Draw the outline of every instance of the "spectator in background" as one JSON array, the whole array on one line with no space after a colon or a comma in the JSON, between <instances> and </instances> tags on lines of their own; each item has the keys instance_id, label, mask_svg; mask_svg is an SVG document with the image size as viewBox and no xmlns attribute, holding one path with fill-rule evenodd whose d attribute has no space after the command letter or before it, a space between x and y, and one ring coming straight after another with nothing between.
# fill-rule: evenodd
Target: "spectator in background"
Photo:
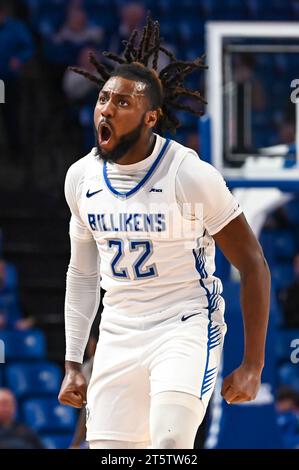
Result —
<instances>
[{"instance_id":1,"label":"spectator in background","mask_svg":"<svg viewBox=\"0 0 299 470\"><path fill-rule=\"evenodd\" d=\"M299 393L287 386L281 386L278 391L277 395L276 408L278 413L282 413L291 411L292 412L297 413L299 417Z\"/></svg>"},{"instance_id":2,"label":"spectator in background","mask_svg":"<svg viewBox=\"0 0 299 470\"><path fill-rule=\"evenodd\" d=\"M238 53L233 56L234 67L232 73L232 83L227 86L225 90L227 97L233 94L236 104L234 117L231 121L227 121L226 126L230 136L229 141L230 148L236 153L248 153L255 152L255 146L262 146L256 142L256 136L263 126L259 126L255 134L254 132L253 138L249 138L247 121L244 118L244 110L251 109L251 113L253 122L261 120L265 115L267 103L266 100L266 94L261 80L257 73L257 67L256 58L253 53ZM263 138L266 138L264 133Z\"/></svg>"},{"instance_id":3,"label":"spectator in background","mask_svg":"<svg viewBox=\"0 0 299 470\"><path fill-rule=\"evenodd\" d=\"M289 287L285 289L280 292L280 299L282 306L284 315L285 325L291 328L295 328L299 327L299 253L297 253L294 258L293 263L293 267L295 276L295 280Z\"/></svg>"},{"instance_id":4,"label":"spectator in background","mask_svg":"<svg viewBox=\"0 0 299 470\"><path fill-rule=\"evenodd\" d=\"M128 38L131 34L134 29L140 29L144 22L146 14L145 8L142 3L134 2L129 2L123 4L120 8L120 23L119 32L120 36L124 38Z\"/></svg>"},{"instance_id":5,"label":"spectator in background","mask_svg":"<svg viewBox=\"0 0 299 470\"><path fill-rule=\"evenodd\" d=\"M68 42L76 46L82 47L84 44L89 43L100 44L102 40L103 36L103 29L99 26L92 26L88 25L88 18L86 13L83 8L73 7L69 9L66 21L60 31L56 34L55 39L56 43Z\"/></svg>"},{"instance_id":6,"label":"spectator in background","mask_svg":"<svg viewBox=\"0 0 299 470\"><path fill-rule=\"evenodd\" d=\"M145 6L141 3L136 2L132 2L124 3L119 8L119 28L117 34L113 36L110 45L109 50L119 53L121 48L121 40L128 40L131 34L135 29L139 30L144 23L146 16L146 11ZM160 54L158 58L157 70L158 72L166 66L171 60L166 55ZM176 50L174 46L164 41L162 45L174 54L176 54ZM151 64L151 57L149 60L149 67Z\"/></svg>"},{"instance_id":7,"label":"spectator in background","mask_svg":"<svg viewBox=\"0 0 299 470\"><path fill-rule=\"evenodd\" d=\"M67 97L71 104L85 104L86 102L90 102L94 103L95 98L98 93L98 89L96 85L88 81L82 76L73 72L73 71L67 69L64 75L63 80L63 89ZM93 52L96 56L96 50L91 47L87 46L82 48L79 52L78 58L76 64L76 66L84 69L89 72L94 72L94 68L89 59L89 52Z\"/></svg>"},{"instance_id":8,"label":"spectator in background","mask_svg":"<svg viewBox=\"0 0 299 470\"><path fill-rule=\"evenodd\" d=\"M0 257L0 329L7 328L13 328L21 330L31 328L34 324L34 319L30 316L26 316L26 318L21 318L21 309L19 304L18 281L17 273L14 265L5 261L5 260Z\"/></svg>"},{"instance_id":9,"label":"spectator in background","mask_svg":"<svg viewBox=\"0 0 299 470\"><path fill-rule=\"evenodd\" d=\"M253 111L265 112L264 111L267 105L265 91L261 82L257 77L256 70L256 60L254 54L250 53L241 53L236 55L236 66L234 69L234 79L237 84L251 84L252 102Z\"/></svg>"},{"instance_id":10,"label":"spectator in background","mask_svg":"<svg viewBox=\"0 0 299 470\"><path fill-rule=\"evenodd\" d=\"M81 75L77 74L72 71L67 69L64 74L63 79L63 89L69 103L69 113L72 121L75 121L77 125L80 125L84 148L88 149L93 146L94 138L93 118L94 108L94 103L97 99L98 93L98 87L85 79ZM93 67L89 61L89 52L93 52L96 56L96 50L87 46L80 50L76 64L76 66L85 69L86 71L93 72Z\"/></svg>"},{"instance_id":11,"label":"spectator in background","mask_svg":"<svg viewBox=\"0 0 299 470\"><path fill-rule=\"evenodd\" d=\"M9 3L5 0L0 0L0 79L4 81L5 85L5 104L1 104L0 111L3 115L5 130L7 137L8 149L11 157L14 161L20 158L21 150L21 130L19 122L20 106L20 82L24 66L28 60L32 58L33 54L33 44L31 34L24 23L9 16Z\"/></svg>"},{"instance_id":12,"label":"spectator in background","mask_svg":"<svg viewBox=\"0 0 299 470\"><path fill-rule=\"evenodd\" d=\"M23 424L17 422L15 421L17 409L16 400L13 394L9 389L1 388L0 391L0 449L42 449L44 448L38 437L30 428Z\"/></svg>"},{"instance_id":13,"label":"spectator in background","mask_svg":"<svg viewBox=\"0 0 299 470\"><path fill-rule=\"evenodd\" d=\"M299 444L299 395L296 391L289 387L285 386L281 386L277 393L276 408L278 415L278 425L280 429L285 448L298 448Z\"/></svg>"},{"instance_id":14,"label":"spectator in background","mask_svg":"<svg viewBox=\"0 0 299 470\"><path fill-rule=\"evenodd\" d=\"M0 258L0 294L4 294L7 292L13 292L16 290L17 284L17 276L15 268L11 263L7 263L3 258Z\"/></svg>"},{"instance_id":15,"label":"spectator in background","mask_svg":"<svg viewBox=\"0 0 299 470\"><path fill-rule=\"evenodd\" d=\"M119 8L119 23L120 25L117 34L113 35L109 48L109 50L119 53L121 48L121 40L127 40L130 36L134 29L140 29L143 24L145 20L146 15L146 11L144 5L140 3L135 2L123 3Z\"/></svg>"},{"instance_id":16,"label":"spectator in background","mask_svg":"<svg viewBox=\"0 0 299 470\"><path fill-rule=\"evenodd\" d=\"M19 320L21 316L18 302L17 283L17 275L15 267L11 264L6 262L4 259L0 258L0 328L4 328L6 327L13 326L14 323Z\"/></svg>"},{"instance_id":17,"label":"spectator in background","mask_svg":"<svg viewBox=\"0 0 299 470\"><path fill-rule=\"evenodd\" d=\"M59 32L52 37L52 44L53 48L49 58L51 62L70 63L75 63L77 57L81 49L88 44L96 47L100 45L103 39L104 32L102 27L89 25L87 13L83 8L76 6L72 6L68 11L66 20Z\"/></svg>"},{"instance_id":18,"label":"spectator in background","mask_svg":"<svg viewBox=\"0 0 299 470\"><path fill-rule=\"evenodd\" d=\"M30 315L26 315L25 318L21 318L17 320L14 324L14 328L17 330L26 330L34 327L35 325L35 319Z\"/></svg>"}]
</instances>

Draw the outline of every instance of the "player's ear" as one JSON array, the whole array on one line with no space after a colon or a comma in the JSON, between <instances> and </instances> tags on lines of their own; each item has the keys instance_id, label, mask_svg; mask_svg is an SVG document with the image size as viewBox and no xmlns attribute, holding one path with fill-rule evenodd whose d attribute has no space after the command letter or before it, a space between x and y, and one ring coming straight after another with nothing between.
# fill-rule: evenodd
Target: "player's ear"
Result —
<instances>
[{"instance_id":1,"label":"player's ear","mask_svg":"<svg viewBox=\"0 0 299 470\"><path fill-rule=\"evenodd\" d=\"M151 111L147 111L145 115L145 124L148 128L152 128L156 126L158 118L158 111L156 110L149 110Z\"/></svg>"}]
</instances>

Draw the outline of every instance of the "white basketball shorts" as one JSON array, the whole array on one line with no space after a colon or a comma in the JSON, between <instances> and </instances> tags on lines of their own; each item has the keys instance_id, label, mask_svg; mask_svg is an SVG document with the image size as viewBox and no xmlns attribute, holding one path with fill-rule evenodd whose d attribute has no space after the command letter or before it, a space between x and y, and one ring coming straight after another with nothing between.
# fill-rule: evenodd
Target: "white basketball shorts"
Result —
<instances>
[{"instance_id":1,"label":"white basketball shorts","mask_svg":"<svg viewBox=\"0 0 299 470\"><path fill-rule=\"evenodd\" d=\"M197 309L177 312L162 312L136 318L103 311L100 332L100 336L95 356L92 374L87 395L87 440L97 440L104 439L136 442L149 440L149 414L151 397L161 392L170 391L179 391L198 396L206 407L213 391L220 362L226 327L223 318L223 312L217 310L211 314L205 309Z\"/></svg>"}]
</instances>

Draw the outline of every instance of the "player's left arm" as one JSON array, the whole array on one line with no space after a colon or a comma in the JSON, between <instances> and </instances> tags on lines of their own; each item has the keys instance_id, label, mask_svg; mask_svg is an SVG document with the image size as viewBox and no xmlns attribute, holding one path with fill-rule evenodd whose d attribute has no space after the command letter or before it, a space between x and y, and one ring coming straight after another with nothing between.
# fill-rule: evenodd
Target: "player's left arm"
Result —
<instances>
[{"instance_id":1,"label":"player's left arm","mask_svg":"<svg viewBox=\"0 0 299 470\"><path fill-rule=\"evenodd\" d=\"M224 398L231 403L237 403L254 399L260 386L261 374L264 363L265 342L269 311L270 287L270 274L261 247L242 213L242 211L234 197L227 187L222 175L211 165L199 159L195 152L189 151L178 170L176 182L176 192L178 204L182 207L184 203L190 206L192 211L196 204L200 203L203 211L194 212L194 218L202 218L204 227L213 238L228 260L239 270L241 278L241 302L243 318L245 339L245 347L242 365L224 379L222 391Z\"/></svg>"},{"instance_id":2,"label":"player's left arm","mask_svg":"<svg viewBox=\"0 0 299 470\"><path fill-rule=\"evenodd\" d=\"M244 356L240 366L224 379L222 389L222 394L225 400L230 403L239 403L252 400L256 397L261 381L261 375L264 364L265 344L269 313L270 295L270 272L261 247L246 220L244 215L240 214L217 233L212 236L227 259L238 269L241 279L241 301L244 329Z\"/></svg>"}]
</instances>

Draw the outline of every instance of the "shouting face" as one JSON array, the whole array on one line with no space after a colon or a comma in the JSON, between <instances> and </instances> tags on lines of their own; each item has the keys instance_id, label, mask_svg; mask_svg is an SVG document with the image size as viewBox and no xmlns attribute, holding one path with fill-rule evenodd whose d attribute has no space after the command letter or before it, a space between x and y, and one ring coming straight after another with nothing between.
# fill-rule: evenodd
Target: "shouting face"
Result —
<instances>
[{"instance_id":1,"label":"shouting face","mask_svg":"<svg viewBox=\"0 0 299 470\"><path fill-rule=\"evenodd\" d=\"M127 153L153 125L153 118L152 114L156 111L150 111L149 99L146 94L146 85L141 81L128 79L116 76L109 79L105 84L99 94L98 101L95 108L94 118L96 137L96 143L99 155L103 160L115 162Z\"/></svg>"}]
</instances>

